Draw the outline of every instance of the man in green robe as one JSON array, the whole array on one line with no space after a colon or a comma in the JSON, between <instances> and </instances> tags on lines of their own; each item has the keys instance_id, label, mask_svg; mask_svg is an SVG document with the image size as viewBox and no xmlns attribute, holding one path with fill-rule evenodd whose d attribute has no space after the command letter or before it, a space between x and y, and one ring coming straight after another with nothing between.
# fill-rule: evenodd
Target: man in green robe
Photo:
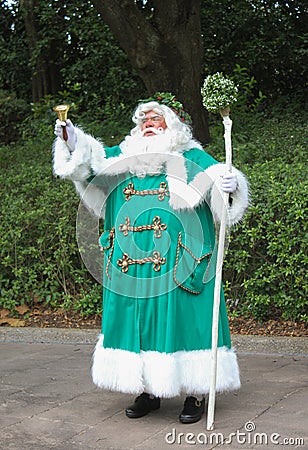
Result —
<instances>
[{"instance_id":1,"label":"man in green robe","mask_svg":"<svg viewBox=\"0 0 308 450\"><path fill-rule=\"evenodd\" d=\"M223 206L223 192L229 192L228 219L230 225L238 223L248 206L248 186L244 175L235 168L228 174L225 164L219 163L203 150L199 142L193 139L190 126L185 123L185 113L171 102L169 107L158 100L140 103L133 116L135 126L119 146L108 147L72 124L69 119L64 123L57 120L55 128L56 140L54 144L54 172L58 176L72 180L83 202L93 214L104 219L104 231L100 238L100 246L104 255L103 308L102 330L93 355L92 377L95 384L102 388L137 395L134 403L125 410L128 418L141 417L160 407L160 399L186 394L184 406L179 418L183 424L199 421L204 411L204 397L209 392L211 368L211 338L216 256L215 224L219 223ZM223 293L221 290L218 345L217 380L216 389L218 393L240 388L239 372L236 355L232 347ZM63 140L63 126L66 126L68 140Z\"/></svg>"}]
</instances>

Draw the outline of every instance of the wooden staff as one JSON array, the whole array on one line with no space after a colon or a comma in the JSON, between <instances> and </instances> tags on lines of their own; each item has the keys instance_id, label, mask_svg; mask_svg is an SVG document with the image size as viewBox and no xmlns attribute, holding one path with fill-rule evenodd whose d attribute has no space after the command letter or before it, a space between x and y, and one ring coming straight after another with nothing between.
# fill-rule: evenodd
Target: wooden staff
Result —
<instances>
[{"instance_id":1,"label":"wooden staff","mask_svg":"<svg viewBox=\"0 0 308 450\"><path fill-rule=\"evenodd\" d=\"M227 214L229 199L229 194L224 192L223 195L223 203L219 233L215 281L212 326L212 356L211 379L209 394L208 410L207 415L207 430L214 430L214 418L216 389L217 367L218 328L222 275L222 270L224 255L227 218ZM224 135L226 155L226 161L227 169L231 174L232 170L232 156L231 135L232 121L229 116L230 108L228 107L220 111L220 113L223 119L224 129Z\"/></svg>"}]
</instances>

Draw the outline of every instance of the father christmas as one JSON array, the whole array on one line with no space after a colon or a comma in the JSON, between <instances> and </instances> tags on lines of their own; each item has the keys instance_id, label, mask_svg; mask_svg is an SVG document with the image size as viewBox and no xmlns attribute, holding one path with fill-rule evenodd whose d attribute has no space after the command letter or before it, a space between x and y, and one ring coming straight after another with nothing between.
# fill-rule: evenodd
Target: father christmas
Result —
<instances>
[{"instance_id":1,"label":"father christmas","mask_svg":"<svg viewBox=\"0 0 308 450\"><path fill-rule=\"evenodd\" d=\"M160 407L160 400L185 394L186 398L179 419L183 424L199 421L204 411L205 395L209 392L211 369L211 337L216 255L215 223L219 223L223 206L223 191L231 194L227 213L230 226L236 224L242 217L248 205L248 186L245 176L235 168L229 174L225 164L219 163L192 137L192 130L181 104L171 94L161 94L139 103L133 115L134 128L119 145L109 148L71 123L70 119L63 123L58 119L55 126L54 161L54 173L73 182L82 200L94 214L104 219L104 231L99 240L104 257L103 308L102 330L94 352L92 371L93 382L101 388L137 395L136 399L125 411L128 418L141 417ZM216 390L221 392L240 388L239 372L236 355L231 345L227 315L222 289L219 319L217 376ZM67 131L67 141L63 137L63 125Z\"/></svg>"}]
</instances>

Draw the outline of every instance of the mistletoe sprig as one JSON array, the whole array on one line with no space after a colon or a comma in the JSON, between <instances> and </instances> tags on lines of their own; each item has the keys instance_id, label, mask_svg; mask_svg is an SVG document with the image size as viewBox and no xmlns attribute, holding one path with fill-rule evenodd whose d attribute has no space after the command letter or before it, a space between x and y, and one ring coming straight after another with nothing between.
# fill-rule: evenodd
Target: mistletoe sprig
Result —
<instances>
[{"instance_id":1,"label":"mistletoe sprig","mask_svg":"<svg viewBox=\"0 0 308 450\"><path fill-rule=\"evenodd\" d=\"M213 112L220 112L224 110L237 101L238 92L238 88L233 81L228 78L224 77L223 73L218 72L213 75L210 75L205 78L203 86L201 89L203 104L208 111Z\"/></svg>"},{"instance_id":2,"label":"mistletoe sprig","mask_svg":"<svg viewBox=\"0 0 308 450\"><path fill-rule=\"evenodd\" d=\"M186 124L190 125L192 122L190 115L185 111L182 103L176 99L176 97L172 94L168 92L157 92L159 93L155 93L153 97L148 97L150 98L140 100L138 103L145 103L153 101L155 101L170 108L177 114L181 121L186 123Z\"/></svg>"}]
</instances>

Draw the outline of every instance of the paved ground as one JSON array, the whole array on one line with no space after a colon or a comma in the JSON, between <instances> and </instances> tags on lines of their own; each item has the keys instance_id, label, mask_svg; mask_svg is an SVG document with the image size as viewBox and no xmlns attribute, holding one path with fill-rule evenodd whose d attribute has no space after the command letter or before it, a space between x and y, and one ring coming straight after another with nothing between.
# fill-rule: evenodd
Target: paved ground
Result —
<instances>
[{"instance_id":1,"label":"paved ground","mask_svg":"<svg viewBox=\"0 0 308 450\"><path fill-rule=\"evenodd\" d=\"M102 391L92 385L90 373L92 351L98 334L97 330L60 330L29 328L0 328L1 379L0 408L0 448L4 450L35 450L46 449L69 450L116 449L120 450L139 449L201 448L206 449L264 449L295 448L308 449L308 370L308 338L271 338L256 336L233 336L233 344L237 350L241 372L242 387L238 392L221 395L216 398L215 431L206 431L206 414L200 422L190 425L180 424L177 419L184 397L162 401L161 409L141 419L132 420L125 417L124 408L133 400L132 396Z\"/></svg>"}]
</instances>

